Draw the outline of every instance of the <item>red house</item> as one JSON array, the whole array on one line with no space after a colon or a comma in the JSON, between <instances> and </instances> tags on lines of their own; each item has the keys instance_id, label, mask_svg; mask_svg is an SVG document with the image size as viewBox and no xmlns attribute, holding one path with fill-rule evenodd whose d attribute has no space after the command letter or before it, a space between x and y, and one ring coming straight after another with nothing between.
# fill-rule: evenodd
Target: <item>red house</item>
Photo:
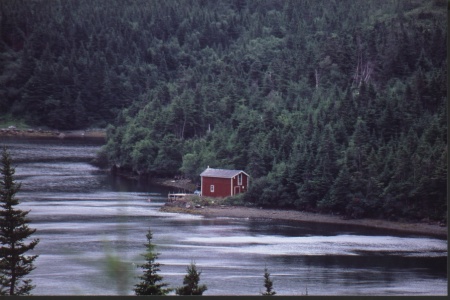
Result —
<instances>
[{"instance_id":1,"label":"red house","mask_svg":"<svg viewBox=\"0 0 450 300\"><path fill-rule=\"evenodd\" d=\"M209 167L200 174L201 178L201 195L208 197L226 197L235 195L247 191L249 184L249 175L241 170L237 170L215 169Z\"/></svg>"}]
</instances>

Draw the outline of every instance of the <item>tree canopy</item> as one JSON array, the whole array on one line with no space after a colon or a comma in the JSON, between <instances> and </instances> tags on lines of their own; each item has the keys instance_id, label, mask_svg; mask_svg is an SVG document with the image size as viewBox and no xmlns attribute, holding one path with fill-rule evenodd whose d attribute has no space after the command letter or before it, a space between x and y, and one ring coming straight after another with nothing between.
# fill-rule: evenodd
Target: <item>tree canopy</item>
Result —
<instances>
[{"instance_id":1,"label":"tree canopy","mask_svg":"<svg viewBox=\"0 0 450 300\"><path fill-rule=\"evenodd\" d=\"M65 129L107 125L108 142L103 151L110 164L127 171L154 176L170 176L182 174L198 181L199 172L207 166L222 168L243 169L252 176L252 185L244 200L258 206L282 207L342 214L348 217L369 217L421 219L446 219L447 135L447 58L445 49L447 32L446 0L413 0L351 1L310 0L146 1L98 0L40 1L6 0L0 2L1 19L0 30L0 108L2 112L22 117L34 124Z\"/></svg>"},{"instance_id":2,"label":"tree canopy","mask_svg":"<svg viewBox=\"0 0 450 300\"><path fill-rule=\"evenodd\" d=\"M191 262L191 263L187 268L187 273L184 278L183 281L183 286L176 288L176 294L179 295L203 295L203 293L207 290L207 286L203 284L199 286L201 271L197 271L197 268L195 262Z\"/></svg>"}]
</instances>

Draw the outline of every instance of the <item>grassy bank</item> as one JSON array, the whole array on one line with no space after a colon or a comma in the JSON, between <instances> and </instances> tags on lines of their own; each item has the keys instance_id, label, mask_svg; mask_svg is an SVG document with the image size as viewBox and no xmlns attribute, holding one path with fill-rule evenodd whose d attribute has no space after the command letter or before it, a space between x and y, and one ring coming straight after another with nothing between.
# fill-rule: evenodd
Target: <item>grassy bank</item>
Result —
<instances>
[{"instance_id":1,"label":"grassy bank","mask_svg":"<svg viewBox=\"0 0 450 300\"><path fill-rule=\"evenodd\" d=\"M74 138L80 138L84 137L91 138L99 138L106 139L106 131L103 129L93 129L71 130L64 130L52 129L45 127L34 127L28 124L25 120L18 118L13 117L9 114L0 116L0 136L28 137L39 137Z\"/></svg>"},{"instance_id":2,"label":"grassy bank","mask_svg":"<svg viewBox=\"0 0 450 300\"><path fill-rule=\"evenodd\" d=\"M16 118L14 118L10 115L2 115L4 116L0 116L0 128L8 128L11 126L21 130L25 130L31 128L24 120Z\"/></svg>"}]
</instances>

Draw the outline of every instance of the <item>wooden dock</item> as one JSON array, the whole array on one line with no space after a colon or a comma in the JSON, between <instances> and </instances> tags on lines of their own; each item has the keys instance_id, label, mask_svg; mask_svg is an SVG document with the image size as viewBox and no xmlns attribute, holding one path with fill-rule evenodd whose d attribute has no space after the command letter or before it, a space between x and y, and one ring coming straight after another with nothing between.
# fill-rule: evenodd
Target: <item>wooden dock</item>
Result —
<instances>
[{"instance_id":1,"label":"wooden dock","mask_svg":"<svg viewBox=\"0 0 450 300\"><path fill-rule=\"evenodd\" d=\"M168 196L168 202L184 201L188 201L187 196L193 194L181 193L169 193Z\"/></svg>"}]
</instances>

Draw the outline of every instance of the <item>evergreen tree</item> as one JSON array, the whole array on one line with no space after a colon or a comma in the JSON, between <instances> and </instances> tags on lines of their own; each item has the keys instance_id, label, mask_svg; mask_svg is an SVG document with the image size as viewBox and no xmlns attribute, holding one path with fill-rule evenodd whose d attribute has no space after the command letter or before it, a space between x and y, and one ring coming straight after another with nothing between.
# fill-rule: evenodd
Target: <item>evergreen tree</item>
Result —
<instances>
[{"instance_id":1,"label":"evergreen tree","mask_svg":"<svg viewBox=\"0 0 450 300\"><path fill-rule=\"evenodd\" d=\"M344 165L340 171L338 176L331 187L330 192L330 200L328 203L324 203L324 205L334 212L338 212L340 213L344 212L346 205L350 202L351 198L351 193L350 186L351 180L349 172L347 166Z\"/></svg>"},{"instance_id":2,"label":"evergreen tree","mask_svg":"<svg viewBox=\"0 0 450 300\"><path fill-rule=\"evenodd\" d=\"M0 163L0 172L2 177L0 179L0 280L0 294L11 295L28 295L34 287L31 283L31 279L22 279L27 275L35 268L33 264L38 255L28 256L23 254L30 250L33 250L38 243L40 239L34 239L27 244L25 242L37 229L30 229L27 224L30 222L26 217L29 212L13 208L20 203L15 196L20 189L20 183L16 183L14 177L15 169L11 166L12 160L9 153L4 146Z\"/></svg>"},{"instance_id":3,"label":"evergreen tree","mask_svg":"<svg viewBox=\"0 0 450 300\"><path fill-rule=\"evenodd\" d=\"M176 294L179 295L202 295L204 291L208 290L206 285L198 285L200 278L200 276L202 272L198 272L196 268L196 266L194 262L190 262L192 263L187 267L187 273L184 278L183 281L184 286L180 287L176 289Z\"/></svg>"},{"instance_id":4,"label":"evergreen tree","mask_svg":"<svg viewBox=\"0 0 450 300\"><path fill-rule=\"evenodd\" d=\"M276 293L273 289L273 283L271 279L270 278L270 274L268 271L267 266L264 271L264 286L266 289L267 290L263 293L261 294L264 296L272 296L276 294Z\"/></svg>"},{"instance_id":5,"label":"evergreen tree","mask_svg":"<svg viewBox=\"0 0 450 300\"><path fill-rule=\"evenodd\" d=\"M211 1L150 1L144 6L141 1L63 1L56 10L50 1L37 5L34 1L0 0L1 19L0 34L0 119L12 117L22 119L31 125L70 129L103 126L113 121L104 152L110 166L141 175L172 177L180 172L194 180L206 165L247 170L260 190L255 189L247 198L257 205L302 209L312 211L344 211L347 204L359 211L355 216L387 216L407 212L403 217L422 219L432 212L435 216L446 203L443 170L437 162L446 146L447 60L444 47L447 20L443 0L417 0L411 5L398 1L319 1L265 1L231 0L213 6ZM423 156L406 145L404 137L410 131L421 140ZM289 166L285 175L273 171L282 165ZM349 177L339 176L344 160ZM294 141L301 141L301 148L295 150ZM432 180L432 169L440 170ZM378 153L384 148L388 156ZM141 39L152 35L155 39Z\"/></svg>"},{"instance_id":6,"label":"evergreen tree","mask_svg":"<svg viewBox=\"0 0 450 300\"><path fill-rule=\"evenodd\" d=\"M139 277L142 281L134 286L136 287L134 290L137 295L167 295L173 289L167 288L168 284L162 283L163 277L157 274L160 270L160 264L155 261L159 257L159 253L155 252L155 246L152 242L152 233L150 229L146 235L147 239L147 243L145 244L147 251L144 255L146 262L138 267L142 268L144 270L144 274Z\"/></svg>"}]
</instances>

